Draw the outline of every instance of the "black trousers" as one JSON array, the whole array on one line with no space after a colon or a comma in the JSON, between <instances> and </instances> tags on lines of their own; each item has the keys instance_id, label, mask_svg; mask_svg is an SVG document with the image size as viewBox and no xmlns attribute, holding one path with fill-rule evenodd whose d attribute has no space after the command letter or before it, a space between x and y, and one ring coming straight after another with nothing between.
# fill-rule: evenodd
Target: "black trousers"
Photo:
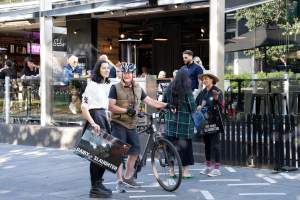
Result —
<instances>
[{"instance_id":1,"label":"black trousers","mask_svg":"<svg viewBox=\"0 0 300 200\"><path fill-rule=\"evenodd\" d=\"M173 143L173 144L178 150L178 152L182 162L182 166L186 167L184 166L194 165L194 159L193 152L192 139L179 138L171 137L166 137L169 141Z\"/></svg>"},{"instance_id":2,"label":"black trousers","mask_svg":"<svg viewBox=\"0 0 300 200\"><path fill-rule=\"evenodd\" d=\"M107 133L111 133L111 131L109 123L107 119L105 110L103 109L92 109L90 110L89 111L91 116L95 122L95 123L99 125L101 129L106 130ZM92 162L90 162L90 174L91 184L94 185L97 181L101 181L105 172L105 168L104 168L101 166ZM90 126L91 125L87 122L83 131L84 134L84 130Z\"/></svg>"},{"instance_id":3,"label":"black trousers","mask_svg":"<svg viewBox=\"0 0 300 200\"><path fill-rule=\"evenodd\" d=\"M215 133L211 134L207 134L203 136L203 138L205 146L205 156L207 161L211 161L211 156L213 153L216 164L217 163L220 163L220 134L218 133Z\"/></svg>"}]
</instances>

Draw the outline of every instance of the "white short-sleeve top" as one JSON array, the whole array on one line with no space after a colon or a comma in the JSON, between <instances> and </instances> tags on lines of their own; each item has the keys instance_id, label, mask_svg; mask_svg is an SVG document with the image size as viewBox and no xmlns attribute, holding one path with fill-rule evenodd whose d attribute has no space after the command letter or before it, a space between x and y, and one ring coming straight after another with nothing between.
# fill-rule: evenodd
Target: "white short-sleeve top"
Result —
<instances>
[{"instance_id":1,"label":"white short-sleeve top","mask_svg":"<svg viewBox=\"0 0 300 200\"><path fill-rule=\"evenodd\" d=\"M102 108L107 110L108 109L109 99L108 97L111 85L112 84L101 83L97 83L93 81L88 81L87 84L86 88L82 96L82 103L84 103L88 104L88 109L98 109Z\"/></svg>"}]
</instances>

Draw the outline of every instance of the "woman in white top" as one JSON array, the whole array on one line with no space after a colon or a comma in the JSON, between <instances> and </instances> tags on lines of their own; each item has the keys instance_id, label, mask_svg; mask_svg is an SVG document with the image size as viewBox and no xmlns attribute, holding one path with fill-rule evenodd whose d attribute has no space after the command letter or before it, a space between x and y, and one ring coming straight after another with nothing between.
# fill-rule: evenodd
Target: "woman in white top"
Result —
<instances>
[{"instance_id":1,"label":"woman in white top","mask_svg":"<svg viewBox=\"0 0 300 200\"><path fill-rule=\"evenodd\" d=\"M110 89L109 78L108 80L110 70L107 61L98 61L95 65L92 72L92 76L91 81L89 81L85 90L82 97L82 103L81 107L83 116L87 121L86 125L84 130L89 127L93 129L96 134L100 134L100 128L110 134L110 126L107 117L106 112L108 108L108 101L109 103L108 94ZM105 170L104 168L92 162L90 164L90 170L91 184L90 197L99 198L108 198L112 196L112 191L103 186L103 177Z\"/></svg>"}]
</instances>

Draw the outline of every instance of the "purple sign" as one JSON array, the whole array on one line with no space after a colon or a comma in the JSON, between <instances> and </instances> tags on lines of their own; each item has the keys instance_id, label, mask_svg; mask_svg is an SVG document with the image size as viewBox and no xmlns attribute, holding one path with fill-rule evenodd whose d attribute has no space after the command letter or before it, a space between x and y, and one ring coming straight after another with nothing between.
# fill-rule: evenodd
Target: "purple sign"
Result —
<instances>
[{"instance_id":1,"label":"purple sign","mask_svg":"<svg viewBox=\"0 0 300 200\"><path fill-rule=\"evenodd\" d=\"M36 55L40 54L40 44L36 43L30 43L32 44L28 43L27 44L27 53L30 54L31 53L32 54L36 54ZM30 47L31 45L31 49Z\"/></svg>"}]
</instances>

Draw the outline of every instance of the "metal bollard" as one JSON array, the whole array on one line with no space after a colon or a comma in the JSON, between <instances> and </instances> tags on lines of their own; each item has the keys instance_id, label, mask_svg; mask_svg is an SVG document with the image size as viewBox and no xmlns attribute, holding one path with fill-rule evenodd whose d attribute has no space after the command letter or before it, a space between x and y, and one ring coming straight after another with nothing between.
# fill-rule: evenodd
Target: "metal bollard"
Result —
<instances>
[{"instance_id":1,"label":"metal bollard","mask_svg":"<svg viewBox=\"0 0 300 200\"><path fill-rule=\"evenodd\" d=\"M8 124L9 124L10 120L10 77L6 76L5 79L5 102L4 100L5 104L5 123Z\"/></svg>"},{"instance_id":2,"label":"metal bollard","mask_svg":"<svg viewBox=\"0 0 300 200\"><path fill-rule=\"evenodd\" d=\"M288 114L288 111L284 108L289 108L289 78L288 73L285 73L284 76L285 81L284 82L284 92L287 96L286 97L286 101L285 103L283 99L283 104L282 106L284 111L283 114L286 115Z\"/></svg>"}]
</instances>

